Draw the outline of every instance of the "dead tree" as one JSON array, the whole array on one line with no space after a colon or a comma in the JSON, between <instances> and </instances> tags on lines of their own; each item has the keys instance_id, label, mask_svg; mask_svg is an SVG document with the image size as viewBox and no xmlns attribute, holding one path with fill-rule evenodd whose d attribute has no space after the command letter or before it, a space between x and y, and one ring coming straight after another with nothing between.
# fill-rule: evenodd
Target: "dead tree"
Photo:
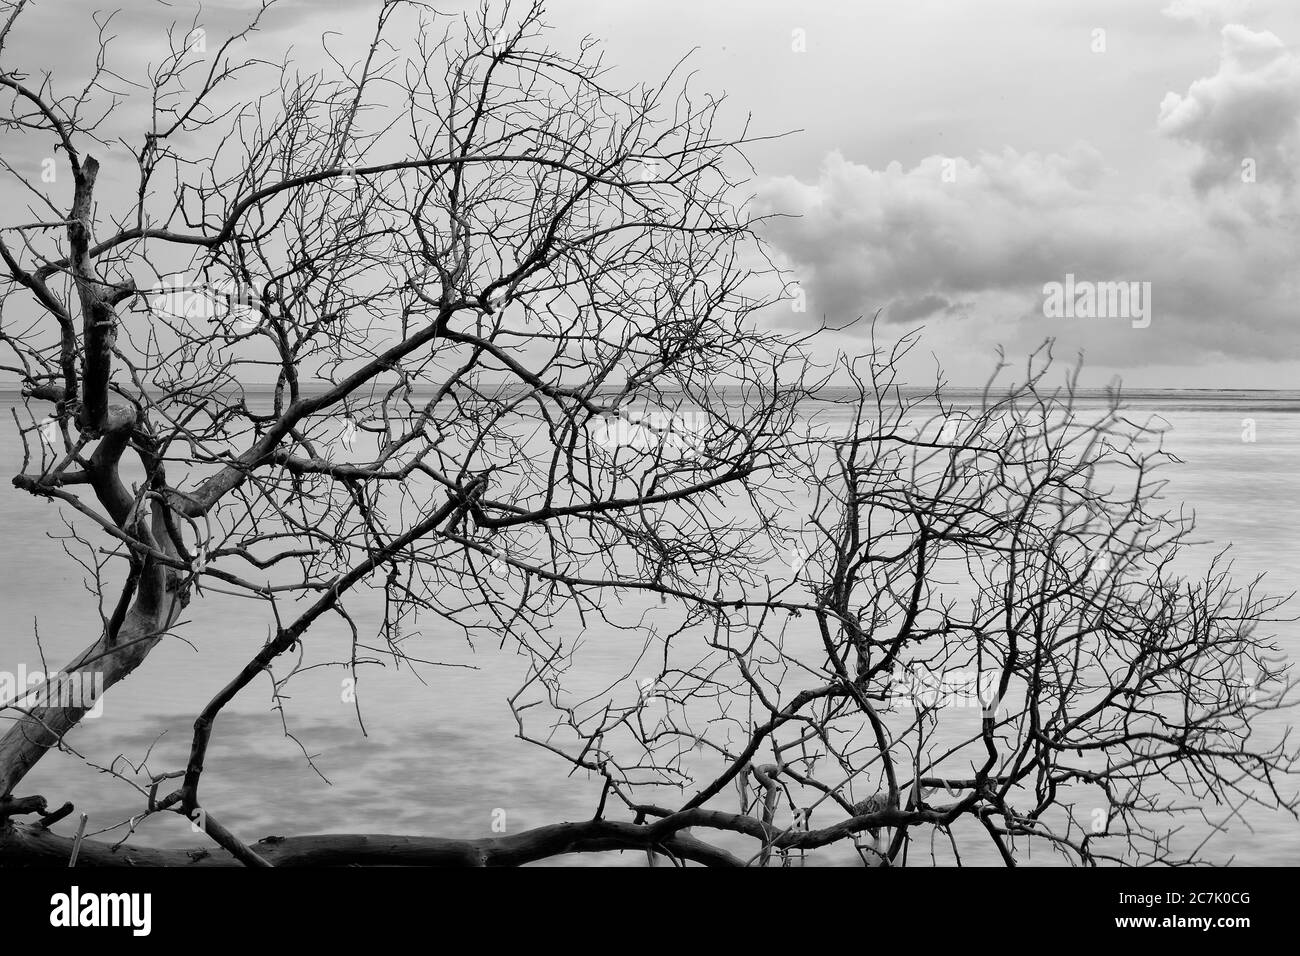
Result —
<instances>
[{"instance_id":1,"label":"dead tree","mask_svg":"<svg viewBox=\"0 0 1300 956\"><path fill-rule=\"evenodd\" d=\"M1 232L0 340L27 399L20 492L54 503L99 555L104 626L63 672L96 675L108 693L217 590L263 602L270 637L212 701L198 702L189 762L140 782L142 811L197 819L218 847L191 853L85 842L84 865L519 864L564 853L629 848L712 866L788 861L829 844L858 844L867 862L902 863L918 833L941 833L957 848L967 821L1011 863L1017 841L1041 840L1083 862L1193 859L1160 835L1180 790L1203 803L1241 798L1295 811L1283 788L1295 754L1248 740L1248 718L1284 702L1287 677L1256 630L1280 605L1216 571L1192 585L1171 572L1187 524L1152 512L1151 453L1117 412L1083 425L1068 393L1043 389L1044 363L975 407L946 408L944 435L917 426L922 397L897 389L891 352L817 367L802 335L773 331L759 318L781 293L742 198L747 134L717 135L719 103L674 75L655 87L614 88L592 43L573 56L549 48L539 6L449 18L392 0L382 5L368 52L352 69L309 77L239 53L250 32L194 43L197 24L172 29L169 53L141 85L150 116L143 132L121 132L107 41L88 83L2 70L8 132L54 137L55 184L5 161L32 208ZM511 700L521 734L604 783L593 818L500 837L308 836L249 843L204 810L201 787L222 708L269 673L276 699L320 620L343 621L351 637L337 663L355 677L370 639L348 600L366 589L383 595L378 637L393 660L407 658L420 620L515 644L531 661L530 677ZM71 811L15 789L86 713L49 695L34 706L10 706L0 748L0 862L66 864L72 842L49 827ZM592 699L575 700L564 677L583 662L560 617L575 613L613 638L641 641L653 666ZM615 611L627 596L653 596L678 618L668 631L631 624ZM974 673L978 719L929 698L961 669ZM18 2L0 32L0 57L23 29ZM835 430L809 428L816 408L839 409ZM1130 479L1106 493L1096 475L1115 465ZM270 397L246 385L273 379Z\"/></svg>"}]
</instances>

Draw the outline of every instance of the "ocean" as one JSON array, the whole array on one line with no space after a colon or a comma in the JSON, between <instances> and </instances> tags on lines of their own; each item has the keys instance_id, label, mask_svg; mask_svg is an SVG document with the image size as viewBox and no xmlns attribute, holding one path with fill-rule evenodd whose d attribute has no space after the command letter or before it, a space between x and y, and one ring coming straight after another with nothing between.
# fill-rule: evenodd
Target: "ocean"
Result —
<instances>
[{"instance_id":1,"label":"ocean","mask_svg":"<svg viewBox=\"0 0 1300 956\"><path fill-rule=\"evenodd\" d=\"M268 680L252 686L218 718L203 785L204 805L244 838L331 832L374 832L471 838L593 815L601 781L568 774L568 767L540 748L519 740L507 700L526 674L526 657L486 641L474 647L433 621L422 627L417 655L440 665L366 670L358 687L364 734L353 703L340 693L340 670L307 672L277 705ZM22 784L19 794L42 793L55 807L68 799L90 815L88 833L105 840L125 839L162 846L201 846L205 839L174 813L134 821L146 806L140 771L165 772L184 768L195 714L265 642L269 624L263 604L212 593L191 603L174 635L158 647L135 675L109 692L100 716L87 720L67 741L75 753L50 753ZM1292 593L1300 581L1300 391L1193 391L1127 393L1132 417L1158 416L1167 426L1165 446L1182 460L1165 468L1165 500L1195 509L1204 558L1228 544L1242 580L1264 571L1269 592ZM5 484L0 487L0 522L8 542L0 564L0 670L54 670L91 641L102 614L81 563L94 557L68 535L64 520L91 533L85 518ZM1300 863L1300 823L1282 814L1247 814L1212 839L1203 855L1226 863L1271 865ZM637 678L625 655L594 621L586 633L585 682L595 686ZM22 450L11 425L0 434L0 462L11 477L21 468ZM645 865L644 853L626 853L562 859L555 862ZM1272 740L1294 719L1291 710L1261 716L1257 732ZM324 620L307 642L343 642L348 638L342 622ZM1290 657L1300 656L1300 627L1283 621L1275 628ZM0 395L4 418L22 403L11 393ZM633 623L648 609L630 604L620 611ZM995 863L986 847L963 861ZM833 851L811 862L851 862ZM1102 396L1092 393L1081 404L1101 408ZM1025 862L1054 862L1045 852Z\"/></svg>"}]
</instances>

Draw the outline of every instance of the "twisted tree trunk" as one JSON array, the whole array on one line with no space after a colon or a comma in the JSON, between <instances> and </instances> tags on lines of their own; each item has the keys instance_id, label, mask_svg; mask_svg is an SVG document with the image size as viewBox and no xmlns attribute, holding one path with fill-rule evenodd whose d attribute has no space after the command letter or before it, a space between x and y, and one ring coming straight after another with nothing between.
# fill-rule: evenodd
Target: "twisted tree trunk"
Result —
<instances>
[{"instance_id":1,"label":"twisted tree trunk","mask_svg":"<svg viewBox=\"0 0 1300 956\"><path fill-rule=\"evenodd\" d=\"M175 621L189 600L189 589L181 584L181 577L147 559L139 580L135 598L117 630L110 628L62 669L61 673L77 681L77 675L94 676L96 680L82 680L83 693L71 707L67 701L47 698L18 719L0 739L0 799L8 798L23 778L49 749L59 746L65 734L77 725L99 697L128 676L138 667ZM154 541L166 540L165 534L154 534ZM162 517L155 512L155 521L160 524Z\"/></svg>"}]
</instances>

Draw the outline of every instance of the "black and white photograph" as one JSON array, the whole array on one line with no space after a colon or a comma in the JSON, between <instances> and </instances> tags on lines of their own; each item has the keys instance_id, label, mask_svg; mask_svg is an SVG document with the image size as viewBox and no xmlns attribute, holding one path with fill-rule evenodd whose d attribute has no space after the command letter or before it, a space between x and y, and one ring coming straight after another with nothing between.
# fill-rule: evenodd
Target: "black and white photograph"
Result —
<instances>
[{"instance_id":1,"label":"black and white photograph","mask_svg":"<svg viewBox=\"0 0 1300 956\"><path fill-rule=\"evenodd\" d=\"M594 915L623 891L700 900L736 879L703 870L800 870L746 878L747 905L846 880L878 898L859 918L934 921L937 888L1003 911L1002 892L1065 879L1080 932L1233 946L1286 918L1267 896L1300 861L1300 688L1300 5L1293 0L210 0L0 0L0 882L14 926L59 940L194 939L195 897L233 915L254 899L323 887L310 920L327 939L340 882L418 933L430 887L468 885L447 870L547 870L491 877L491 892L570 894Z\"/></svg>"}]
</instances>

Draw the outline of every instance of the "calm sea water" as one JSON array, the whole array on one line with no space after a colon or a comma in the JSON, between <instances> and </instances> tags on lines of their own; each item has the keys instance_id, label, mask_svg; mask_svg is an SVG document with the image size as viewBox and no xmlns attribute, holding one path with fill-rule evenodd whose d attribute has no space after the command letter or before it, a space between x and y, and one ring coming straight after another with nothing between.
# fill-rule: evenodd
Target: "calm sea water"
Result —
<instances>
[{"instance_id":1,"label":"calm sea water","mask_svg":"<svg viewBox=\"0 0 1300 956\"><path fill-rule=\"evenodd\" d=\"M598 782L570 775L554 757L520 740L506 700L525 674L525 658L487 643L474 648L435 624L424 628L420 655L454 666L368 670L359 686L366 736L339 692L339 670L311 673L291 685L283 719L300 744L288 738L267 684L255 685L226 709L218 722L204 780L204 804L245 837L330 832L379 832L450 836L486 836L503 816L509 832L560 820L590 818L599 794ZM1267 572L1272 592L1300 589L1300 392L1145 392L1131 395L1133 413L1160 415L1169 427L1166 445L1185 461L1166 470L1167 497L1195 508L1207 553L1231 541L1239 575ZM69 739L79 755L49 754L20 789L90 812L90 831L105 830L102 840L126 836L122 825L145 806L141 794L98 769L169 771L184 767L194 715L263 644L269 627L262 605L216 595L192 603L178 637L159 646L138 673L109 693L101 719L88 720ZM0 521L8 542L0 559L0 670L40 667L36 635L52 670L89 643L99 626L99 611L78 564L64 553L59 508L12 489L6 480L0 488ZM1268 865L1300 863L1300 823L1283 815L1254 813L1214 839L1207 854L1222 861ZM627 674L626 647L602 645L600 632L591 631L585 661L592 685L615 682ZM169 813L140 824L139 842L186 847L202 842L185 821ZM11 476L21 465L21 450L9 426L0 433L0 466ZM348 638L342 627L326 621L309 635L312 642L334 642L334 656ZM559 861L644 865L644 855L628 853ZM1276 628L1292 657L1300 657L1300 632L1293 623ZM1294 718L1283 711L1255 729L1271 740ZM817 862L849 862L851 853L824 853ZM0 395L0 411L9 421L14 395ZM994 862L977 847L965 862ZM1242 440L1247 418L1254 421L1254 441Z\"/></svg>"}]
</instances>

